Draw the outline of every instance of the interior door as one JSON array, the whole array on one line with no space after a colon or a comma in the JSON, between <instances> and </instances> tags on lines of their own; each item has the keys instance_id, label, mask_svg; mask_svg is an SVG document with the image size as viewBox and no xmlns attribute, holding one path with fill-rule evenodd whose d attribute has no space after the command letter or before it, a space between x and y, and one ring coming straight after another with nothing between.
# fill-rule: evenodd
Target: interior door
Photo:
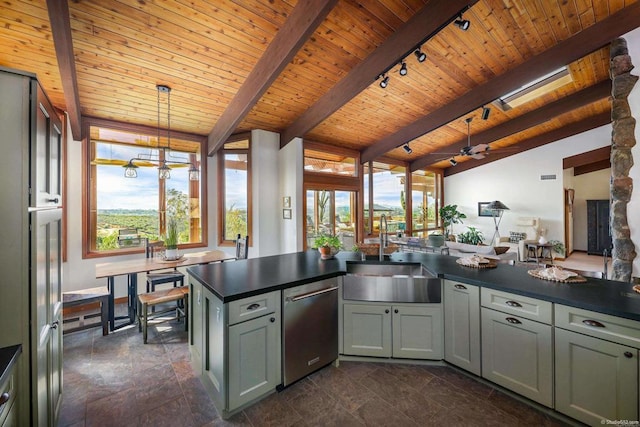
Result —
<instances>
[{"instance_id":1,"label":"interior door","mask_svg":"<svg viewBox=\"0 0 640 427\"><path fill-rule=\"evenodd\" d=\"M62 383L61 286L62 273L61 266L61 234L62 220L61 209L49 209L31 212L32 243L31 264L31 281L34 333L32 340L33 352L32 369L33 393L32 391L33 424L40 426L56 426L62 394Z\"/></svg>"}]
</instances>

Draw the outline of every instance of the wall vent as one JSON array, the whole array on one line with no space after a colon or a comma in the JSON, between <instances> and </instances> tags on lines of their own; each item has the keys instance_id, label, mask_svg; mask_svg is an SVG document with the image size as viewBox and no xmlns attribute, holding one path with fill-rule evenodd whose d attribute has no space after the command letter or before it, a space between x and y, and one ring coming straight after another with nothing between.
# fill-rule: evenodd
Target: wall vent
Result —
<instances>
[{"instance_id":1,"label":"wall vent","mask_svg":"<svg viewBox=\"0 0 640 427\"><path fill-rule=\"evenodd\" d=\"M556 175L554 174L550 174L546 175L540 175L540 179L541 181L546 180L556 180Z\"/></svg>"}]
</instances>

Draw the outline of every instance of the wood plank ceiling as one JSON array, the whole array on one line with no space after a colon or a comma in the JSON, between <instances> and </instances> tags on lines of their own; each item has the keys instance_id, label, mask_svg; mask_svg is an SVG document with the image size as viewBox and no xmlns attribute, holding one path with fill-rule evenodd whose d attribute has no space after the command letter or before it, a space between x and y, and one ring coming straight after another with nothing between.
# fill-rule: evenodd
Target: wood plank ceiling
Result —
<instances>
[{"instance_id":1,"label":"wood plank ceiling","mask_svg":"<svg viewBox=\"0 0 640 427\"><path fill-rule=\"evenodd\" d=\"M313 3L293 0L100 0L75 0L68 3L72 52L69 56L75 67L80 115L152 126L157 126L156 84L171 86L171 130L209 136L243 87L251 87L250 75L264 80L263 94L244 106L245 116L235 113L234 133L258 128L362 152L364 161L384 156L411 164L412 169L427 167L447 168L447 175L508 155L495 153L483 160L458 159L460 165L450 168L448 153L456 153L467 142L467 117L475 118L470 124L472 145L476 137L492 144L492 150L515 145L521 150L608 122L610 107L606 89L593 89L588 98L583 91L608 80L608 41L635 28L640 21L640 5L634 0L496 0L338 0L307 38L303 39L279 69L264 77L267 50L281 30L293 38L301 24L291 25L296 10ZM50 19L46 0L12 0L0 5L0 65L35 72L55 106L69 112L51 29L59 19ZM491 101L529 80L521 70L543 70L543 63L555 61L567 66L573 81L509 111L499 110ZM438 21L428 23L420 40L429 37L429 24L438 30L420 47L428 56L421 64L409 48L392 53L388 45L409 46L418 26L411 22L422 14ZM472 23L466 32L449 22L457 17L447 7L469 6L462 16ZM390 80L385 90L379 86L376 76L387 69ZM400 76L398 61L406 54L407 76ZM488 120L480 120L482 104L493 107ZM322 119L318 124L303 120L312 112ZM337 102L335 92L350 94L346 102ZM400 147L410 141L411 155ZM603 39L586 35L589 28ZM343 79L351 85L345 90L339 84ZM562 99L567 106L554 110ZM353 82L364 81L363 91ZM567 51L580 53L574 59ZM564 48L573 42L579 47Z\"/></svg>"}]
</instances>

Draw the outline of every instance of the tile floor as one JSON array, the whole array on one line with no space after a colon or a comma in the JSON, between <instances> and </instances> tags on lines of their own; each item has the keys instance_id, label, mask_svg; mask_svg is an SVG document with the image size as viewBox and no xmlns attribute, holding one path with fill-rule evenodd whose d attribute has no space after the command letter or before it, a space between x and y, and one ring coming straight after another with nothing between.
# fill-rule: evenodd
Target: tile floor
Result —
<instances>
[{"instance_id":1,"label":"tile floor","mask_svg":"<svg viewBox=\"0 0 640 427\"><path fill-rule=\"evenodd\" d=\"M329 366L248 408L226 421L222 419L190 367L187 334L179 324L158 335L156 328L150 328L149 343L143 346L141 336L134 327L123 328L103 338L99 328L64 335L64 394L59 426L332 426L352 426L360 425L401 427L437 425L458 426L560 426L564 423L454 369L446 366L425 366L383 363L341 362L339 367Z\"/></svg>"}]
</instances>

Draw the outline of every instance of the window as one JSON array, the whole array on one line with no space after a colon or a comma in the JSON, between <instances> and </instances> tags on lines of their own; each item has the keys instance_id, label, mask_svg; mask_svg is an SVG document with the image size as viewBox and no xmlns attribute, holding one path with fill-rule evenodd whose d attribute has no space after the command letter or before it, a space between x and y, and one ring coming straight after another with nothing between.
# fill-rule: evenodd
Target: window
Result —
<instances>
[{"instance_id":1,"label":"window","mask_svg":"<svg viewBox=\"0 0 640 427\"><path fill-rule=\"evenodd\" d=\"M405 165L373 161L364 165L363 187L365 195L363 204L364 208L363 216L365 236L378 234L381 214L386 216L389 233L425 237L429 232L441 229L439 222L438 210L442 203L442 173L420 170L410 173ZM410 191L409 197L405 192Z\"/></svg>"},{"instance_id":2,"label":"window","mask_svg":"<svg viewBox=\"0 0 640 427\"><path fill-rule=\"evenodd\" d=\"M168 219L176 219L178 226L180 247L206 246L206 202L202 183L206 181L205 165L201 162L204 137L180 134L177 138L172 136L170 141L145 127L115 123L101 120L91 120L86 123L87 135L84 145L86 163L83 195L87 213L83 218L83 257L115 255L130 252L141 252L144 240L162 240ZM158 168L164 158L170 169L170 178L160 180ZM135 177L125 177L125 167L132 158L135 166Z\"/></svg>"},{"instance_id":3,"label":"window","mask_svg":"<svg viewBox=\"0 0 640 427\"><path fill-rule=\"evenodd\" d=\"M412 215L411 214L412 223L412 236L426 237L428 231L440 229L437 222L439 217L437 213L441 204L441 175L432 172L421 170L411 173Z\"/></svg>"},{"instance_id":4,"label":"window","mask_svg":"<svg viewBox=\"0 0 640 427\"><path fill-rule=\"evenodd\" d=\"M304 188L306 196L303 212L305 216L305 241L307 248L312 246L316 237L321 234L325 234L337 236L346 250L350 250L356 241L358 233L356 216L358 212L357 207L360 188L358 157L359 153L355 151L346 149L339 149L310 141L304 141Z\"/></svg>"},{"instance_id":5,"label":"window","mask_svg":"<svg viewBox=\"0 0 640 427\"><path fill-rule=\"evenodd\" d=\"M218 153L219 165L219 171L218 178L220 191L219 196L219 236L218 240L220 245L232 245L239 234L243 236L251 235L251 183L250 168L251 164L250 153L250 134L243 134L231 138Z\"/></svg>"}]
</instances>

